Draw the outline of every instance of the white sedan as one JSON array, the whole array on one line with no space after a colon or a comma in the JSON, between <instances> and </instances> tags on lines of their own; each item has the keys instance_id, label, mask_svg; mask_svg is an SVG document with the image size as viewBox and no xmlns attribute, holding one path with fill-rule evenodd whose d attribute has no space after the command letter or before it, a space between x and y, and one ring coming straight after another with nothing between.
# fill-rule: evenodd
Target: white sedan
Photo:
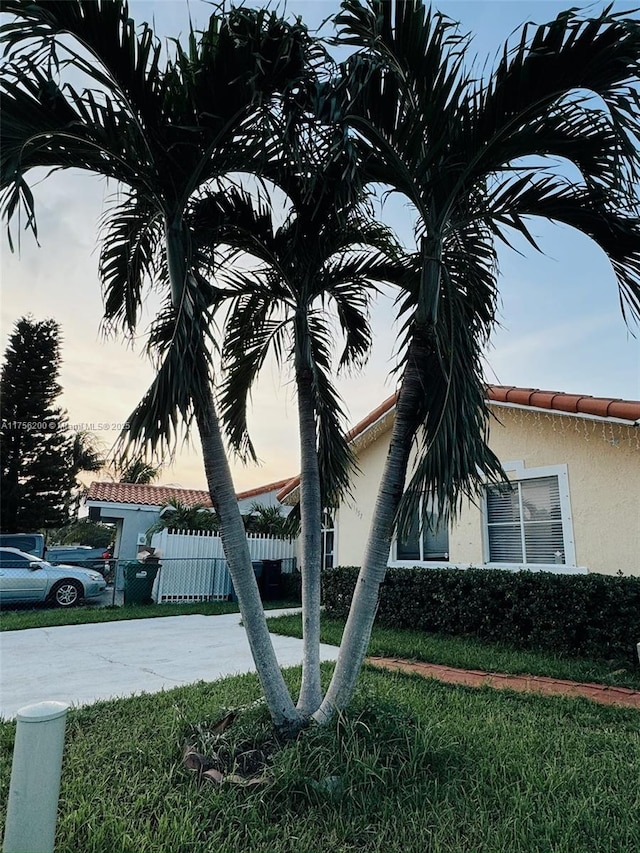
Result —
<instances>
[{"instance_id":1,"label":"white sedan","mask_svg":"<svg viewBox=\"0 0 640 853\"><path fill-rule=\"evenodd\" d=\"M6 607L14 603L41 602L49 601L60 607L70 607L78 603L82 599L89 599L99 596L107 586L103 576L97 571L62 565L53 566L47 562L14 548L0 548L0 605Z\"/></svg>"}]
</instances>

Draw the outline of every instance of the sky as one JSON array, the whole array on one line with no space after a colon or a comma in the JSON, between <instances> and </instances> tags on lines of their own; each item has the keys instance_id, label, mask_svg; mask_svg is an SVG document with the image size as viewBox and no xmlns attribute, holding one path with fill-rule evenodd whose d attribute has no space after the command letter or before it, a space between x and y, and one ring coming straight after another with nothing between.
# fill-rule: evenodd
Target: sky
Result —
<instances>
[{"instance_id":1,"label":"sky","mask_svg":"<svg viewBox=\"0 0 640 853\"><path fill-rule=\"evenodd\" d=\"M154 375L140 344L104 338L100 329L102 303L97 271L97 225L110 189L99 179L76 172L57 173L33 186L38 215L39 247L28 232L23 235L19 252L10 252L3 225L1 251L0 353L4 351L15 320L29 312L39 319L54 317L62 328L61 404L68 410L71 427L94 431L107 452ZM640 346L623 321L614 274L604 255L586 238L566 228L535 221L532 230L546 253L543 257L522 245L523 254L500 247L500 323L486 355L486 379L490 383L640 400ZM290 375L279 373L273 365L268 367L254 392L250 420L251 433L261 462L260 466L231 462L236 489L240 491L298 474L296 405ZM474 33L472 53L492 63L504 40L525 21L544 23L571 5L598 11L602 4L535 2L528 0L451 0L433 5L460 23L463 31ZM357 375L338 380L350 424L356 423L396 389L392 378L396 335L392 299L382 296L372 313L375 347L365 370ZM157 34L164 38L187 33L189 13L197 26L205 22L212 6L199 0L130 0L130 13L135 22L152 21ZM195 441L179 449L173 460L165 460L158 483L186 488L207 488L199 445ZM312 30L339 8L337 0L297 0L287 4L288 13L301 16ZM380 215L408 242L412 231L411 211L398 198L387 204ZM614 3L615 10L633 10L633 3ZM145 316L150 319L155 306L149 305Z\"/></svg>"}]
</instances>

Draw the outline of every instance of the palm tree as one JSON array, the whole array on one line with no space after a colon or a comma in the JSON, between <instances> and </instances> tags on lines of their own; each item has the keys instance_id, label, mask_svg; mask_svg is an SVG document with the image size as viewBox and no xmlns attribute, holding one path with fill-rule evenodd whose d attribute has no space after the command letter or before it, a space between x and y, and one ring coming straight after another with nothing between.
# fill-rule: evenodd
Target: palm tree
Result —
<instances>
[{"instance_id":1,"label":"palm tree","mask_svg":"<svg viewBox=\"0 0 640 853\"><path fill-rule=\"evenodd\" d=\"M216 514L202 503L186 504L175 498L170 498L161 512L158 520L146 530L147 537L164 529L168 529L189 531L196 530L219 531L219 521Z\"/></svg>"},{"instance_id":2,"label":"palm tree","mask_svg":"<svg viewBox=\"0 0 640 853\"><path fill-rule=\"evenodd\" d=\"M102 469L105 464L102 447L94 434L85 430L80 430L73 433L72 454L72 469L75 477L82 472L96 472Z\"/></svg>"},{"instance_id":3,"label":"palm tree","mask_svg":"<svg viewBox=\"0 0 640 853\"><path fill-rule=\"evenodd\" d=\"M201 439L207 480L213 504L221 519L223 543L254 658L275 724L286 725L299 719L279 669L266 626L211 391L211 289L192 262L190 231L184 217L189 201L214 180L226 174L256 167L260 157L274 156L269 139L260 134L273 95L304 75L308 40L303 26L286 24L274 14L241 8L223 17L212 15L207 31L189 36L188 53L177 44L174 58L163 60L162 49L148 24L136 30L124 0L6 0L2 10L16 17L1 28L9 59L3 70L3 111L1 163L4 212L10 222L24 210L27 225L37 234L34 200L26 179L34 168L79 168L115 181L123 189L107 222L100 270L105 289L106 320L134 333L146 284L167 281L170 293L162 319L151 340L160 360L156 379L130 420L130 439L153 449L174 439L180 423L196 423ZM90 85L79 92L72 84L59 85L58 74L68 67L87 76Z\"/></svg>"},{"instance_id":4,"label":"palm tree","mask_svg":"<svg viewBox=\"0 0 640 853\"><path fill-rule=\"evenodd\" d=\"M348 103L352 128L369 144L371 178L386 183L410 199L416 209L420 269L407 286L401 305L406 325L394 426L367 547L333 679L317 718L323 721L349 701L367 647L394 526L404 527L423 493L434 493L442 515L454 514L463 496L477 494L485 480L503 476L497 459L489 451L484 440L487 420L480 355L494 322L497 287L496 243L513 231L538 248L526 220L534 216L572 226L591 238L607 255L617 276L624 316L640 317L640 156L637 144L640 122L636 85L640 70L640 23L611 13L610 7L593 20L581 20L570 10L544 26L526 25L514 47L505 46L500 63L486 82L479 81L462 66L469 43L449 20L425 8L421 0L393 3L389 0L346 0L338 20L342 41L360 48L351 58L337 95ZM405 492L410 448L419 442L418 462ZM579 179L569 178L558 160L577 168Z\"/></svg>"},{"instance_id":5,"label":"palm tree","mask_svg":"<svg viewBox=\"0 0 640 853\"><path fill-rule=\"evenodd\" d=\"M77 516L81 502L88 490L84 484L78 481L78 475L84 472L93 473L100 471L106 465L102 447L94 434L84 429L73 433L71 448L71 471L75 484L72 491L72 495L69 509L71 515Z\"/></svg>"},{"instance_id":6,"label":"palm tree","mask_svg":"<svg viewBox=\"0 0 640 853\"><path fill-rule=\"evenodd\" d=\"M278 505L266 505L256 501L251 504L249 512L244 515L245 530L250 533L267 535L276 538L285 539L289 537L290 527L288 524L287 516L283 514L282 508Z\"/></svg>"},{"instance_id":7,"label":"palm tree","mask_svg":"<svg viewBox=\"0 0 640 853\"><path fill-rule=\"evenodd\" d=\"M355 369L365 361L372 343L367 312L378 282L393 280L403 272L399 249L389 230L373 220L367 197L357 182L357 154L334 117L331 124L297 127L295 154L265 171L286 195L291 205L282 225L275 225L271 207L242 192L204 199L194 211L193 222L198 246L202 251L224 239L235 248L250 253L260 266L246 270L236 267L222 277L227 286L217 294L220 301L232 299L223 354L227 376L219 406L232 447L256 458L247 430L247 403L251 388L270 351L280 363L292 364L297 395L301 464L299 505L302 546L303 669L298 708L305 716L317 710L322 700L320 677L321 532L323 511L347 492L354 459L345 438L344 410L332 381L335 341L344 336L344 348L338 359L340 369ZM314 123L312 116L298 116L299 121ZM350 165L352 179L345 182L344 175Z\"/></svg>"},{"instance_id":8,"label":"palm tree","mask_svg":"<svg viewBox=\"0 0 640 853\"><path fill-rule=\"evenodd\" d=\"M117 479L119 483L151 484L160 476L161 468L148 462L143 457L139 457L125 462L117 469Z\"/></svg>"}]
</instances>

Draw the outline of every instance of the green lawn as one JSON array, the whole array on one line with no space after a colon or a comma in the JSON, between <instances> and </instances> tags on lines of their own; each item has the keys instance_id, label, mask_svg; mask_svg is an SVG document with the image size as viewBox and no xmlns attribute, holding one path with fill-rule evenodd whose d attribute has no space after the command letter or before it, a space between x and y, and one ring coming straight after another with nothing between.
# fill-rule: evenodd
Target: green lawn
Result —
<instances>
[{"instance_id":1,"label":"green lawn","mask_svg":"<svg viewBox=\"0 0 640 853\"><path fill-rule=\"evenodd\" d=\"M401 629L387 629L374 626L368 655L397 657L463 668L515 674L539 675L584 682L592 682L640 689L640 667L618 662L595 661L553 656L547 653L517 650L495 644L481 642L475 638L451 637ZM269 619L270 632L298 637L302 636L301 616L292 615ZM328 619L323 616L321 626L321 641L339 646L345 621Z\"/></svg>"},{"instance_id":2,"label":"green lawn","mask_svg":"<svg viewBox=\"0 0 640 853\"><path fill-rule=\"evenodd\" d=\"M323 850L333 853L548 853L635 853L640 847L638 768L640 761L640 715L635 711L598 706L591 702L455 687L411 676L366 670L350 713L327 728L305 730L299 740L273 753L267 770L268 784L253 790L226 784L197 786L194 775L181 764L184 743L221 751L208 730L227 708L250 703L260 695L256 677L243 676L158 694L99 704L69 712L56 853L316 853ZM264 709L248 711L228 732L227 752L263 746L270 737ZM14 726L0 724L0 743L6 755L11 748ZM6 803L9 769L6 761L1 772L0 815ZM299 669L287 672L289 682L298 682Z\"/></svg>"},{"instance_id":3,"label":"green lawn","mask_svg":"<svg viewBox=\"0 0 640 853\"><path fill-rule=\"evenodd\" d=\"M238 604L234 602L200 602L196 603L152 605L136 605L124 607L112 606L100 608L86 604L66 611L43 605L33 609L9 610L0 611L0 630L5 631L21 630L30 628L53 627L64 625L91 623L197 614L216 615L239 612ZM286 601L264 602L265 609L275 609L300 606L294 602Z\"/></svg>"},{"instance_id":4,"label":"green lawn","mask_svg":"<svg viewBox=\"0 0 640 853\"><path fill-rule=\"evenodd\" d=\"M446 637L414 631L374 627L369 649L369 655L400 657L457 667L507 673L539 675L640 689L640 667L613 661L595 661L557 657L544 653L516 650L490 643L483 643L474 638ZM30 628L195 614L214 615L239 612L236 602L201 602L190 604L144 605L100 608L85 606L66 611L48 607L0 612L0 630L18 630ZM293 615L270 619L269 623L271 632L298 637L302 636L301 616ZM322 642L339 645L344 625L344 621L322 618ZM265 602L265 610L300 606L290 601Z\"/></svg>"}]
</instances>

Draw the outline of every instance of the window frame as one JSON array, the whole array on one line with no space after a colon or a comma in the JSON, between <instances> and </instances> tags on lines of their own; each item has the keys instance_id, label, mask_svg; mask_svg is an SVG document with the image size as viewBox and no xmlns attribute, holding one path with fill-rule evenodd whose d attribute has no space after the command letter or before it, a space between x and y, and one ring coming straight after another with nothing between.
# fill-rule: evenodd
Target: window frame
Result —
<instances>
[{"instance_id":1,"label":"window frame","mask_svg":"<svg viewBox=\"0 0 640 853\"><path fill-rule=\"evenodd\" d=\"M321 535L321 566L323 570L336 567L337 543L337 510L324 509L322 514ZM332 534L332 549L329 553L331 557L332 566L326 566L327 554L327 550L326 546L328 534ZM331 526L327 526L326 521L328 518L331 522Z\"/></svg>"},{"instance_id":2,"label":"window frame","mask_svg":"<svg viewBox=\"0 0 640 853\"><path fill-rule=\"evenodd\" d=\"M564 464L538 467L534 468L526 468L522 462L512 462L503 464L504 471L508 474L510 482L514 484L540 478L557 477L560 503L562 531L564 550L564 563L556 563L498 562L490 560L489 529L487 495L487 488L483 491L481 507L483 564L490 568L526 567L531 569L560 571L577 567L569 484L568 465Z\"/></svg>"},{"instance_id":3,"label":"window frame","mask_svg":"<svg viewBox=\"0 0 640 853\"><path fill-rule=\"evenodd\" d=\"M451 565L450 543L449 537L450 533L450 526L447 522L446 528L448 549L446 558L437 557L428 559L424 559L424 543L423 539L424 533L421 529L419 536L420 559L404 559L398 557L398 538L397 531L395 531L391 545L388 563L390 567L405 567L422 566L426 567L443 566L447 566ZM422 495L420 501L420 507L419 514L422 516L425 499L427 503L427 512L435 514L435 509L433 506L433 497Z\"/></svg>"}]
</instances>

